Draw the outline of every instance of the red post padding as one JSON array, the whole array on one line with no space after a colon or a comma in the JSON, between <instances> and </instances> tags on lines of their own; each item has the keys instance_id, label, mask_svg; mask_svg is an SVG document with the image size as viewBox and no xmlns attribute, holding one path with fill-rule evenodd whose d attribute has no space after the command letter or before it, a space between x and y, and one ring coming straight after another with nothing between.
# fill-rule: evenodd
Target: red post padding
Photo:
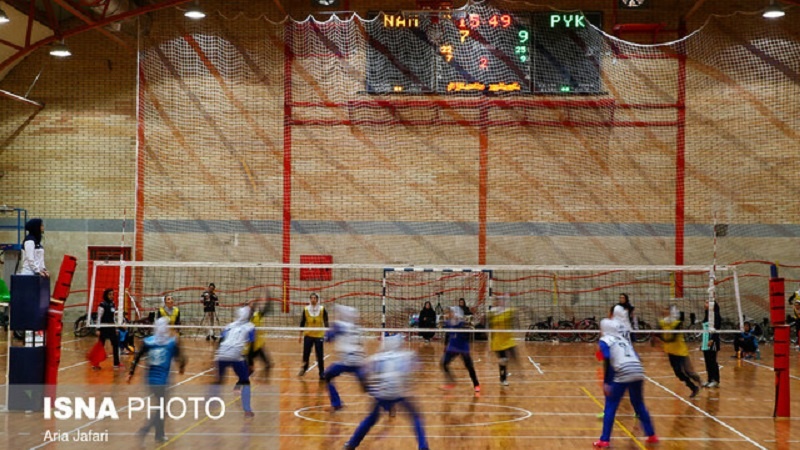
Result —
<instances>
[{"instance_id":1,"label":"red post padding","mask_svg":"<svg viewBox=\"0 0 800 450\"><path fill-rule=\"evenodd\" d=\"M64 255L57 280L51 297L64 302L68 297L71 285L77 265L77 260L75 257L68 255Z\"/></svg>"},{"instance_id":2,"label":"red post padding","mask_svg":"<svg viewBox=\"0 0 800 450\"><path fill-rule=\"evenodd\" d=\"M769 294L771 321L773 326L784 324L786 319L785 315L786 301L785 299L784 278L771 278L769 284Z\"/></svg>"},{"instance_id":3,"label":"red post padding","mask_svg":"<svg viewBox=\"0 0 800 450\"><path fill-rule=\"evenodd\" d=\"M790 347L790 325L779 325L774 327L774 368L776 375L776 381L775 402L774 417L790 417L790 386L789 369Z\"/></svg>"},{"instance_id":4,"label":"red post padding","mask_svg":"<svg viewBox=\"0 0 800 450\"><path fill-rule=\"evenodd\" d=\"M71 285L77 265L77 259L69 255L64 255L54 290L51 296L47 316L47 323L45 347L45 373L44 377L45 391L45 396L50 398L52 403L55 399L57 381L61 355L61 348L63 324L63 312L65 304L70 292Z\"/></svg>"}]
</instances>

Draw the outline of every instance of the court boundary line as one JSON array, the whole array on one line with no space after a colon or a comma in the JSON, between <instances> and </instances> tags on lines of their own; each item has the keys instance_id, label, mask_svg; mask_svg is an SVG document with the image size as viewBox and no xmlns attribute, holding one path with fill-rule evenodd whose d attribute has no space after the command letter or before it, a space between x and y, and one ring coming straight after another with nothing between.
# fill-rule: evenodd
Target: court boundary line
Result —
<instances>
[{"instance_id":1,"label":"court boundary line","mask_svg":"<svg viewBox=\"0 0 800 450\"><path fill-rule=\"evenodd\" d=\"M706 417L709 418L738 435L748 442L752 444L756 447L762 450L767 450L766 448L732 426L705 411L701 408L677 394L668 388L649 377L645 376L646 379L658 387L668 392L679 400L702 414Z\"/></svg>"}]
</instances>

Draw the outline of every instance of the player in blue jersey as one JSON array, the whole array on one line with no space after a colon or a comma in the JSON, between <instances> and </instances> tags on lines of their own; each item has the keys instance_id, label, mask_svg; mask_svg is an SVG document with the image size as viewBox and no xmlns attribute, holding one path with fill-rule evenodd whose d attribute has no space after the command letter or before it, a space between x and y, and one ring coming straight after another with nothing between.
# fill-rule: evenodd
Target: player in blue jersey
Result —
<instances>
[{"instance_id":1,"label":"player in blue jersey","mask_svg":"<svg viewBox=\"0 0 800 450\"><path fill-rule=\"evenodd\" d=\"M236 387L240 392L242 405L246 419L254 416L250 405L251 395L251 390L249 378L250 372L245 356L246 346L251 345L256 339L255 327L250 321L250 308L246 306L236 310L236 320L223 329L220 339L220 343L215 355L215 359L217 366L217 378L213 389L215 396L219 396L219 387L228 367L232 367L238 378Z\"/></svg>"},{"instance_id":2,"label":"player in blue jersey","mask_svg":"<svg viewBox=\"0 0 800 450\"><path fill-rule=\"evenodd\" d=\"M186 364L186 358L181 352L177 340L171 336L169 329L169 318L161 317L155 323L153 335L144 339L141 349L137 352L129 372L128 383L132 380L138 363L143 356L148 355L147 363L148 367L147 382L154 398L163 405L167 405L166 392L168 384L171 363L173 359L179 362L179 371L183 375ZM138 434L142 439L148 433L151 428L155 427L155 442L164 442L168 440L165 435L163 414L151 412L149 420L145 426L139 430Z\"/></svg>"},{"instance_id":3,"label":"player in blue jersey","mask_svg":"<svg viewBox=\"0 0 800 450\"><path fill-rule=\"evenodd\" d=\"M358 311L354 308L338 304L336 308L336 319L331 328L325 333L325 340L334 343L335 352L337 356L337 362L327 368L322 376L327 384L332 407L335 412L343 407L339 394L333 383L333 379L344 373L355 373L360 379L359 370L364 360L365 354L362 335L359 328L356 324L358 317Z\"/></svg>"},{"instance_id":4,"label":"player in blue jersey","mask_svg":"<svg viewBox=\"0 0 800 450\"><path fill-rule=\"evenodd\" d=\"M600 324L602 335L598 345L603 356L605 373L604 382L605 403L602 434L599 441L594 442L595 447L605 448L610 446L610 438L616 412L624 393L628 391L631 404L641 423L647 437L646 443L655 443L659 442L652 424L651 418L643 400L643 381L645 377L643 367L639 358L629 340L619 334L620 323L613 319L603 319Z\"/></svg>"},{"instance_id":5,"label":"player in blue jersey","mask_svg":"<svg viewBox=\"0 0 800 450\"><path fill-rule=\"evenodd\" d=\"M444 356L442 360L441 365L447 379L446 383L441 389L448 390L454 389L455 381L449 369L450 364L455 357L461 356L467 369L476 393L480 393L480 385L474 367L470 352L470 337L469 333L451 331L447 333L447 343ZM466 326L464 321L462 309L459 306L449 307L444 327L450 330L464 329Z\"/></svg>"},{"instance_id":6,"label":"player in blue jersey","mask_svg":"<svg viewBox=\"0 0 800 450\"><path fill-rule=\"evenodd\" d=\"M403 406L412 416L419 450L427 450L428 446L421 417L409 397L410 387L410 376L416 366L416 356L413 352L401 350L404 340L402 334L384 337L381 351L366 359L362 367L361 372L368 394L373 397L375 401L369 415L361 422L352 436L344 446L345 450L357 448L371 428L378 420L381 409L390 411L397 405Z\"/></svg>"}]
</instances>

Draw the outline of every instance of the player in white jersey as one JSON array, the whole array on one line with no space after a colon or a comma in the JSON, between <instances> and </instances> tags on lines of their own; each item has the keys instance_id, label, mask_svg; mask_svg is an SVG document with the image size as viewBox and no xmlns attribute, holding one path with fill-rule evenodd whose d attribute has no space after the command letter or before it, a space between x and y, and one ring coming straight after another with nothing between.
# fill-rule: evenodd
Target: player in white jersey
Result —
<instances>
[{"instance_id":1,"label":"player in white jersey","mask_svg":"<svg viewBox=\"0 0 800 450\"><path fill-rule=\"evenodd\" d=\"M344 449L353 449L357 448L371 428L377 422L381 409L389 411L398 404L406 408L412 416L419 449L428 449L422 421L418 412L408 397L410 390L410 376L416 364L416 356L413 352L401 350L404 340L403 335L385 336L382 350L368 358L363 364L362 371L368 393L376 400L370 413L359 425L350 440L345 444Z\"/></svg>"},{"instance_id":2,"label":"player in white jersey","mask_svg":"<svg viewBox=\"0 0 800 450\"><path fill-rule=\"evenodd\" d=\"M216 352L215 359L218 368L214 391L215 396L219 396L219 387L228 367L232 367L238 377L237 386L241 393L241 399L246 419L254 416L250 405L251 391L249 377L249 369L244 355L245 347L255 341L255 327L249 320L250 314L250 308L245 306L237 310L236 320L227 326L222 332L219 346Z\"/></svg>"},{"instance_id":3,"label":"player in white jersey","mask_svg":"<svg viewBox=\"0 0 800 450\"><path fill-rule=\"evenodd\" d=\"M632 329L628 310L622 304L617 304L612 309L611 319L614 319L618 335L631 343L631 333Z\"/></svg>"},{"instance_id":4,"label":"player in white jersey","mask_svg":"<svg viewBox=\"0 0 800 450\"><path fill-rule=\"evenodd\" d=\"M631 404L641 423L647 437L646 443L655 443L659 441L652 424L651 418L643 400L643 381L645 377L641 362L630 341L619 334L620 327L625 327L614 319L603 319L600 324L602 336L599 342L600 350L603 356L605 372L604 383L605 403L602 434L599 441L594 442L594 446L603 448L608 447L617 409L626 390L629 394Z\"/></svg>"},{"instance_id":5,"label":"player in white jersey","mask_svg":"<svg viewBox=\"0 0 800 450\"><path fill-rule=\"evenodd\" d=\"M327 384L332 407L336 411L343 407L340 397L333 383L333 379L344 373L354 373L362 381L359 372L365 357L363 345L363 340L360 329L356 324L358 317L358 311L354 308L338 304L336 308L336 319L330 329L326 332L325 340L334 343L334 350L337 356L337 362L332 365L325 370L323 377Z\"/></svg>"}]
</instances>

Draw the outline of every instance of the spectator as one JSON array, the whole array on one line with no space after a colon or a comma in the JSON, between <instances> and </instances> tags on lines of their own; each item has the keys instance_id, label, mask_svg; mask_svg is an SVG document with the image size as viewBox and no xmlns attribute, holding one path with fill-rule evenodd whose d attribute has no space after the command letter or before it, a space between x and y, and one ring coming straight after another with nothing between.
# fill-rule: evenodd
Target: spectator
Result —
<instances>
[{"instance_id":1,"label":"spectator","mask_svg":"<svg viewBox=\"0 0 800 450\"><path fill-rule=\"evenodd\" d=\"M733 357L738 358L752 359L759 351L758 344L758 340L754 333L750 321L745 321L743 328L743 332L736 337L734 341L734 349L736 353Z\"/></svg>"},{"instance_id":2,"label":"spectator","mask_svg":"<svg viewBox=\"0 0 800 450\"><path fill-rule=\"evenodd\" d=\"M419 328L424 329L434 329L436 326L436 313L430 301L426 301L422 309L419 314ZM428 344L435 334L434 332L429 332L419 332L420 336L424 339Z\"/></svg>"}]
</instances>

